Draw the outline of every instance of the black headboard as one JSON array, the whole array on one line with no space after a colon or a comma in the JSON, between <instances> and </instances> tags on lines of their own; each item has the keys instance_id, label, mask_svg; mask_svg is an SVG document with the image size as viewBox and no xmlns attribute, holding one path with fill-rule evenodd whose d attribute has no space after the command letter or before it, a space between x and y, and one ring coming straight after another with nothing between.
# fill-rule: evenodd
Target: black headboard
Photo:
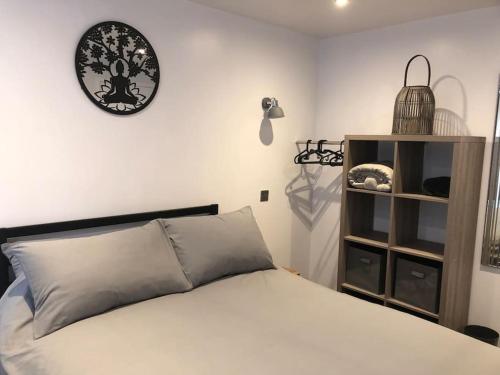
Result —
<instances>
[{"instance_id":1,"label":"black headboard","mask_svg":"<svg viewBox=\"0 0 500 375\"><path fill-rule=\"evenodd\" d=\"M152 212L139 213L124 215L78 220L62 222L7 228L0 228L0 244L7 242L7 240L19 237L34 236L62 232L125 224L147 221L159 218L170 218L186 216L205 215L218 215L218 204L211 205L176 209ZM7 258L0 254L0 295L1 297L9 285L9 262Z\"/></svg>"}]
</instances>

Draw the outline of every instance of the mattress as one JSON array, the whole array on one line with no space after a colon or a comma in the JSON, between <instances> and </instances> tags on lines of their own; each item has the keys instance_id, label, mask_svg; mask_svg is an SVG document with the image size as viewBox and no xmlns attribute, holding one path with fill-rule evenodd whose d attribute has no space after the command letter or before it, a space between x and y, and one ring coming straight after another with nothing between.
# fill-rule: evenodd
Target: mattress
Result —
<instances>
[{"instance_id":1,"label":"mattress","mask_svg":"<svg viewBox=\"0 0 500 375\"><path fill-rule=\"evenodd\" d=\"M166 296L123 307L73 324L40 339L33 340L30 301L19 297L14 289L0 301L0 372L9 375L135 375L139 374L218 375L292 374L371 375L445 375L498 374L500 370L500 350L496 348L419 318L335 292L279 269L263 271L231 277L208 284L186 293Z\"/></svg>"}]
</instances>

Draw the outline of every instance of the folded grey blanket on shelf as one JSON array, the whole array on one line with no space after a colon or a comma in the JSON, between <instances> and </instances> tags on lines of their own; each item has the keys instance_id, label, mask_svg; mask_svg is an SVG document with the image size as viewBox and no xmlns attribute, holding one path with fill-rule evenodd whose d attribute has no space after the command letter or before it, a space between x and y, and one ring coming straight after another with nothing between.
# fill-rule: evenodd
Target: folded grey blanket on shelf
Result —
<instances>
[{"instance_id":1,"label":"folded grey blanket on shelf","mask_svg":"<svg viewBox=\"0 0 500 375\"><path fill-rule=\"evenodd\" d=\"M389 192L392 190L393 170L390 166L380 163L368 163L366 164L362 164L352 168L348 173L348 180L350 185L355 188L379 191L384 192Z\"/></svg>"}]
</instances>

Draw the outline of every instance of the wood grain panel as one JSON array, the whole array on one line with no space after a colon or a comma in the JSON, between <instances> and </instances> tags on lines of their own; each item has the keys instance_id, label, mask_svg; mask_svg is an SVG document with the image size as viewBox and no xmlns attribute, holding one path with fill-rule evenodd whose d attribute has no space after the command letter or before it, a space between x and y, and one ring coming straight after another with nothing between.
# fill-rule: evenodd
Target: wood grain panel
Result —
<instances>
[{"instance_id":1,"label":"wood grain panel","mask_svg":"<svg viewBox=\"0 0 500 375\"><path fill-rule=\"evenodd\" d=\"M396 142L400 141L409 142L440 142L463 143L485 143L486 139L485 137L467 136L445 136L423 135L346 135L344 139L353 141L357 140L366 141L383 141Z\"/></svg>"},{"instance_id":2,"label":"wood grain panel","mask_svg":"<svg viewBox=\"0 0 500 375\"><path fill-rule=\"evenodd\" d=\"M346 159L344 168L339 260L338 288L341 292L345 278L345 256L346 240L364 243L371 246L388 249L386 284L386 290L382 300L386 306L397 306L401 309L439 320L440 324L459 331L467 324L476 233L480 188L485 142L485 137L391 136L346 136ZM442 262L443 268L440 310L439 315L405 304L393 299L392 294L393 275L396 255L402 252L418 258L425 258ZM381 194L366 191L360 192L347 186L347 172L353 166L363 162L376 160L377 142L395 142L394 161L393 192ZM451 171L451 186L449 199L420 194L422 181L425 146L425 142L444 142L453 144L453 161ZM434 205L448 205L445 245L418 239L418 228L421 202ZM388 236L371 232L364 237L353 234L373 230L373 199L391 199ZM344 290L355 290L356 286L344 284ZM382 241L388 237L388 244Z\"/></svg>"},{"instance_id":3,"label":"wood grain panel","mask_svg":"<svg viewBox=\"0 0 500 375\"><path fill-rule=\"evenodd\" d=\"M452 174L447 225L447 235L444 259L440 317L440 323L453 329L460 330L467 324L468 316L476 233L479 200L484 153L484 143L472 143L464 144L458 143L454 145Z\"/></svg>"}]
</instances>

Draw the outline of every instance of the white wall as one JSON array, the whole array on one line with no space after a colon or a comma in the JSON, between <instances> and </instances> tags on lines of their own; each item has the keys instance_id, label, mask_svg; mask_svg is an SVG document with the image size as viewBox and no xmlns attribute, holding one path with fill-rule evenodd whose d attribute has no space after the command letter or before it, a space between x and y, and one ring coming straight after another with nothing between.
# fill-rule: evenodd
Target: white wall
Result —
<instances>
[{"instance_id":1,"label":"white wall","mask_svg":"<svg viewBox=\"0 0 500 375\"><path fill-rule=\"evenodd\" d=\"M0 75L2 122L0 157L0 227L190 206L218 202L224 212L251 204L277 264L289 265L291 252L309 246L309 232L290 212L284 188L295 172L292 161L295 140L310 135L313 123L316 82L316 41L296 33L218 11L183 0L110 0L106 1L90 0L12 1L0 0ZM157 96L148 108L132 116L113 116L99 109L86 98L77 81L74 65L74 53L80 37L92 25L110 19L126 22L142 32L155 48L161 67L161 82ZM259 138L262 118L261 99L265 96L277 96L288 117L273 122L274 142L266 147ZM270 203L259 204L260 189L270 189Z\"/></svg>"},{"instance_id":2,"label":"white wall","mask_svg":"<svg viewBox=\"0 0 500 375\"><path fill-rule=\"evenodd\" d=\"M433 64L433 82L441 115L451 116L461 132L488 137L487 161L484 170L470 321L500 328L500 274L479 268L490 145L495 113L496 91L500 66L500 8L487 9L335 38L317 41L299 34L214 10L184 0L108 1L89 0L13 1L0 0L0 41L3 53L0 62L2 125L0 156L0 227L161 209L219 202L223 212L251 204L278 265L292 263L313 280L335 287L337 260L340 195L340 168L298 170L291 162L297 139L317 138L340 139L346 134L390 134L393 102L401 86L405 62L415 53L425 53ZM81 34L91 25L111 18L138 28L153 45L160 60L162 78L158 94L150 106L138 114L125 117L113 116L95 107L80 90L74 71L74 51ZM268 95L279 97L288 117L273 122L274 142L266 147L260 139L262 115L260 99ZM258 202L260 189L271 189L271 201L265 205ZM410 78L417 81L424 72L416 65Z\"/></svg>"},{"instance_id":3,"label":"white wall","mask_svg":"<svg viewBox=\"0 0 500 375\"><path fill-rule=\"evenodd\" d=\"M492 136L495 119L497 91L500 69L500 7L487 9L431 19L383 29L327 39L322 41L319 47L319 77L316 138L340 139L346 134L391 134L394 99L401 87L406 61L415 54L421 53L429 57L433 70L432 82L441 116L447 116L455 126L456 133L486 136L488 140L481 197L473 281L470 322L488 325L500 330L500 274L479 267L480 256ZM305 263L296 264L313 279L330 286L334 286L336 277L338 242L338 227L340 206L337 195L321 195L317 198L327 208L322 217L312 230L312 243L310 256ZM328 186L340 173L340 169L324 170L316 189ZM410 82L422 82L425 72L421 63L416 63L410 76Z\"/></svg>"}]
</instances>

